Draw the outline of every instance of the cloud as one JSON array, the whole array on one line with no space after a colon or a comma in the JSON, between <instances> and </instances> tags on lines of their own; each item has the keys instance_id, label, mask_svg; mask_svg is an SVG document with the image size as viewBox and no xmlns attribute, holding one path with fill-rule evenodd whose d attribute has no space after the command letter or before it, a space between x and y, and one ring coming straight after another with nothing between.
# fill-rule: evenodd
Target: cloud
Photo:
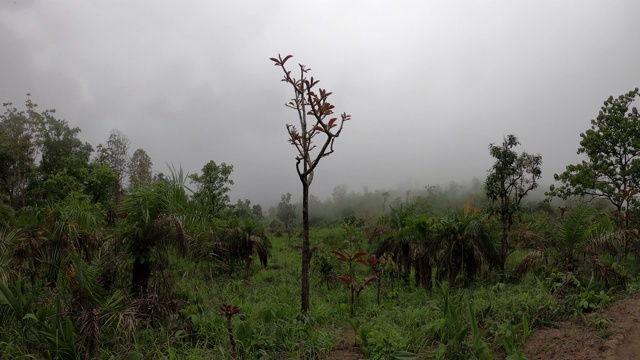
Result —
<instances>
[{"instance_id":1,"label":"cloud","mask_svg":"<svg viewBox=\"0 0 640 360\"><path fill-rule=\"evenodd\" d=\"M133 148L144 148L151 156L157 171L167 172L164 162L180 163L188 172L197 172L210 160L234 165L232 197L266 203L277 201L282 193L300 191L294 168L295 151L288 143L284 124L296 122L296 114L283 106L292 95L268 59L278 53L296 55L292 62L305 62L324 86L334 92L332 99L338 112L346 111L354 117L336 143L336 153L321 162L311 190L325 198L333 187L344 183L351 189L391 188L402 183L445 183L477 177L483 179L491 162L487 147L508 134L517 134L526 151L543 154L543 176L546 181L576 159L579 137L609 95L618 95L638 86L639 72L635 30L640 4L631 0L611 3L592 1L491 1L317 1L204 2L134 1L84 2L17 1L0 3L0 45L5 55L0 60L0 101L21 104L28 91L42 108L57 108L57 115L82 129L82 137L94 145L105 141L111 129L119 129L131 139Z\"/></svg>"}]
</instances>

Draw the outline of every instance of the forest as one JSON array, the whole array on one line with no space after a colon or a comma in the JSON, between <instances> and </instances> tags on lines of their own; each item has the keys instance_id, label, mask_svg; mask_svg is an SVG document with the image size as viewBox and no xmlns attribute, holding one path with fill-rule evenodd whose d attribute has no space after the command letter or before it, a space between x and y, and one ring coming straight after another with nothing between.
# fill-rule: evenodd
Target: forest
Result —
<instances>
[{"instance_id":1,"label":"forest","mask_svg":"<svg viewBox=\"0 0 640 360\"><path fill-rule=\"evenodd\" d=\"M278 205L265 209L247 199L231 203L233 165L210 160L199 173L189 174L169 164L165 173L154 171L152 160L143 148L132 152L126 135L115 129L96 148L81 139L81 130L56 116L55 110L40 110L29 95L23 107L5 102L0 125L0 359L190 359L417 359L526 359L525 344L533 332L570 318L581 318L591 326L607 329L607 320L588 316L639 288L640 122L634 106L639 89L606 100L583 133L577 152L583 160L554 175L554 185L540 190L542 156L520 151L517 135L506 135L500 144L488 144L487 155L495 164L468 185L435 185L417 189L351 192L339 185L325 201L308 192L318 161L333 152L333 143L351 117L330 118L334 107L328 102L329 92L318 90L302 64L298 80L284 67L288 57L271 59L283 70L285 83L293 88L295 97L289 105L301 116L299 128L287 125L290 141L298 153L296 167L303 186L303 200L295 203L299 189L281 195ZM532 200L531 192L543 191L545 199Z\"/></svg>"}]
</instances>

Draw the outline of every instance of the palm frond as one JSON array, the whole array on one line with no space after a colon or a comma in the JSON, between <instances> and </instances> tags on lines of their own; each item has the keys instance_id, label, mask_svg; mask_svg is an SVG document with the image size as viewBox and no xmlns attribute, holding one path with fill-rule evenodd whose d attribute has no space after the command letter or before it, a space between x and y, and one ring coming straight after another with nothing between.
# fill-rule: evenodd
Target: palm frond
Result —
<instances>
[{"instance_id":1,"label":"palm frond","mask_svg":"<svg viewBox=\"0 0 640 360\"><path fill-rule=\"evenodd\" d=\"M189 251L189 246L181 219L174 215L160 215L157 219L151 226L151 229L149 235L149 243L156 245L161 244L169 244L169 243L177 245L177 249L184 255L187 255Z\"/></svg>"},{"instance_id":2,"label":"palm frond","mask_svg":"<svg viewBox=\"0 0 640 360\"><path fill-rule=\"evenodd\" d=\"M80 337L82 344L85 349L87 358L95 358L100 348L102 341L102 333L99 318L99 313L97 309L93 308L83 308L81 316Z\"/></svg>"},{"instance_id":3,"label":"palm frond","mask_svg":"<svg viewBox=\"0 0 640 360\"><path fill-rule=\"evenodd\" d=\"M597 256L593 255L590 257L590 261L595 274L597 278L602 279L610 283L613 278L613 283L616 285L623 285L625 282L625 276L619 273L611 267L605 264L597 257Z\"/></svg>"},{"instance_id":4,"label":"palm frond","mask_svg":"<svg viewBox=\"0 0 640 360\"><path fill-rule=\"evenodd\" d=\"M623 248L624 246L640 242L639 234L637 229L631 229L629 230L621 230L609 233L599 237L593 240L587 245L586 250L589 253L594 254L598 252L617 253L619 249Z\"/></svg>"},{"instance_id":5,"label":"palm frond","mask_svg":"<svg viewBox=\"0 0 640 360\"><path fill-rule=\"evenodd\" d=\"M545 251L541 250L533 250L524 256L519 264L516 269L515 274L519 277L523 275L527 272L536 269L541 266L545 259L545 255L546 255Z\"/></svg>"}]
</instances>

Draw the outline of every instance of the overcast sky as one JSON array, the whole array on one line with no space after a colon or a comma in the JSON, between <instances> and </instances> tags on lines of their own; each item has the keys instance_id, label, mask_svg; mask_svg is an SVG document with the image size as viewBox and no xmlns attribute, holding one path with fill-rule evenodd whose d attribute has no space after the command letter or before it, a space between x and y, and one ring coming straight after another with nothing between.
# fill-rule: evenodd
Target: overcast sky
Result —
<instances>
[{"instance_id":1,"label":"overcast sky","mask_svg":"<svg viewBox=\"0 0 640 360\"><path fill-rule=\"evenodd\" d=\"M198 172L210 160L234 165L232 199L245 198L268 205L288 191L300 198L301 187L295 171L295 149L287 143L285 124L298 121L294 111L283 107L293 93L281 80L281 71L268 60L279 53L295 55L289 64L304 63L321 82L320 86L334 92L331 98L338 114L345 111L353 116L335 145L336 152L319 164L311 191L325 199L336 185L345 185L351 191L394 189L401 185L420 186L479 178L483 181L492 162L487 146L510 134L518 135L524 151L543 155L543 181L548 182L568 164L578 161L579 134L587 129L605 99L640 86L640 38L638 34L639 1L374 1L356 0L222 1L0 0L0 101L22 106L28 92L41 109L56 108L58 117L82 129L81 138L95 146L106 141L112 128L122 131L131 141L131 152L140 147L151 156L155 170L167 173L166 161L183 167L186 172Z\"/></svg>"}]
</instances>

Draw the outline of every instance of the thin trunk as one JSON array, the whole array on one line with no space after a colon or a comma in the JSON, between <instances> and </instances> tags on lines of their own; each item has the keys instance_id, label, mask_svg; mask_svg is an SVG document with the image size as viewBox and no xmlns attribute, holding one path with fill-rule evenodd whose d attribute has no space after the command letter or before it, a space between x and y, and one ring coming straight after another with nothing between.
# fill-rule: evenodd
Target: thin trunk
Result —
<instances>
[{"instance_id":1,"label":"thin trunk","mask_svg":"<svg viewBox=\"0 0 640 360\"><path fill-rule=\"evenodd\" d=\"M232 354L234 358L238 358L237 346L234 335L232 323L231 316L227 316L227 329L232 349Z\"/></svg>"},{"instance_id":2,"label":"thin trunk","mask_svg":"<svg viewBox=\"0 0 640 360\"><path fill-rule=\"evenodd\" d=\"M132 284L131 293L133 297L138 298L146 295L147 291L148 283L150 277L151 269L149 259L148 257L143 260L139 256L135 258L134 263L132 267Z\"/></svg>"},{"instance_id":3,"label":"thin trunk","mask_svg":"<svg viewBox=\"0 0 640 360\"><path fill-rule=\"evenodd\" d=\"M408 286L410 282L411 262L411 253L410 244L404 242L401 246L402 254L403 272L403 277L404 283Z\"/></svg>"},{"instance_id":4,"label":"thin trunk","mask_svg":"<svg viewBox=\"0 0 640 360\"><path fill-rule=\"evenodd\" d=\"M303 238L302 251L302 277L301 304L302 313L306 314L309 310L309 277L310 255L309 221L308 211L309 189L308 183L303 179L302 183L303 185Z\"/></svg>"},{"instance_id":5,"label":"thin trunk","mask_svg":"<svg viewBox=\"0 0 640 360\"><path fill-rule=\"evenodd\" d=\"M501 243L500 264L500 268L504 273L508 252L508 241L510 230L510 226L508 218L504 218L502 222L502 232Z\"/></svg>"}]
</instances>

